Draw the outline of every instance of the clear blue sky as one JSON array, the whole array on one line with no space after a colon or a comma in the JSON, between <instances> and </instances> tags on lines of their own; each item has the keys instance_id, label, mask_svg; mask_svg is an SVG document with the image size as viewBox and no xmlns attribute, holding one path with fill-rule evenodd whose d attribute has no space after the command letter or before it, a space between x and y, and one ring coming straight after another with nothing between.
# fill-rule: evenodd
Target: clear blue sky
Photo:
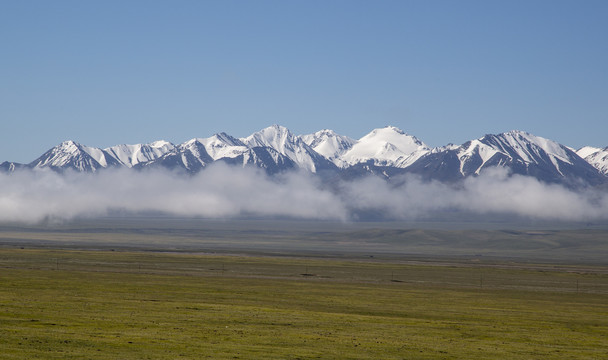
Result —
<instances>
[{"instance_id":1,"label":"clear blue sky","mask_svg":"<svg viewBox=\"0 0 608 360\"><path fill-rule=\"evenodd\" d=\"M0 161L29 162L60 141L71 139L95 147L147 142L163 139L177 143L223 131L240 138L276 122L289 128L298 135L328 128L357 139L376 127L394 125L435 147L514 129L524 130L577 148L584 145L608 146L608 1L507 0L457 1L355 1L351 0L253 1L164 1L0 0Z\"/></svg>"}]
</instances>

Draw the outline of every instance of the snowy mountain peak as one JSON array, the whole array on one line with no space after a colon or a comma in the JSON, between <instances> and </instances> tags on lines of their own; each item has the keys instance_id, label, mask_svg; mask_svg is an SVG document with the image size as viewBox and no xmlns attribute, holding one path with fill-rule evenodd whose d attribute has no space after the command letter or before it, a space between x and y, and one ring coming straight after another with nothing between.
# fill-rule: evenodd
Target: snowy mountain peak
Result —
<instances>
[{"instance_id":1,"label":"snowy mountain peak","mask_svg":"<svg viewBox=\"0 0 608 360\"><path fill-rule=\"evenodd\" d=\"M302 135L300 136L304 141L306 143L311 147L324 140L341 136L332 130L328 129L323 129L311 134Z\"/></svg>"},{"instance_id":2,"label":"snowy mountain peak","mask_svg":"<svg viewBox=\"0 0 608 360\"><path fill-rule=\"evenodd\" d=\"M163 140L159 140L148 144L140 144L128 145L126 144L118 145L104 149L104 151L126 167L132 167L138 164L154 160L173 150L176 146L171 143Z\"/></svg>"},{"instance_id":3,"label":"snowy mountain peak","mask_svg":"<svg viewBox=\"0 0 608 360\"><path fill-rule=\"evenodd\" d=\"M600 151L602 151L602 148L594 147L590 146L586 146L576 150L577 155L584 159L599 152Z\"/></svg>"},{"instance_id":4,"label":"snowy mountain peak","mask_svg":"<svg viewBox=\"0 0 608 360\"><path fill-rule=\"evenodd\" d=\"M392 126L387 126L385 127L372 130L371 132L360 139L359 142L365 142L370 141L378 143L390 143L397 147L400 150L404 152L411 152L416 150L420 147L428 148L426 145L414 136L408 134L399 128Z\"/></svg>"},{"instance_id":5,"label":"snowy mountain peak","mask_svg":"<svg viewBox=\"0 0 608 360\"><path fill-rule=\"evenodd\" d=\"M229 144L229 145L236 146L243 146L244 144L238 139L229 135L224 132L222 132L214 135L218 138L217 139Z\"/></svg>"},{"instance_id":6,"label":"snowy mountain peak","mask_svg":"<svg viewBox=\"0 0 608 360\"><path fill-rule=\"evenodd\" d=\"M68 153L76 153L80 151L82 151L82 145L72 140L67 140L62 142L55 148L57 152L58 151L62 151Z\"/></svg>"},{"instance_id":7,"label":"snowy mountain peak","mask_svg":"<svg viewBox=\"0 0 608 360\"><path fill-rule=\"evenodd\" d=\"M345 136L340 135L331 130L325 129L315 133L301 136L302 140L315 151L341 168L343 166L343 162L340 158L340 156L350 149L357 141Z\"/></svg>"},{"instance_id":8,"label":"snowy mountain peak","mask_svg":"<svg viewBox=\"0 0 608 360\"><path fill-rule=\"evenodd\" d=\"M375 129L357 141L342 157L345 164L351 165L371 161L378 166L385 166L406 167L423 154L430 151L430 148L418 139L393 126L387 126L387 127Z\"/></svg>"},{"instance_id":9,"label":"snowy mountain peak","mask_svg":"<svg viewBox=\"0 0 608 360\"><path fill-rule=\"evenodd\" d=\"M111 166L119 165L119 162L101 149L84 146L72 140L68 140L61 143L57 146L49 150L40 157L27 166L37 168L42 168L47 167L60 170L71 168L78 171L93 172L100 168Z\"/></svg>"},{"instance_id":10,"label":"snowy mountain peak","mask_svg":"<svg viewBox=\"0 0 608 360\"><path fill-rule=\"evenodd\" d=\"M245 145L252 147L268 147L289 158L293 161L300 167L308 170L315 173L320 168L324 168L331 164L328 160L316 152L299 137L295 135L285 127L277 125L272 125L253 134L248 137L240 139Z\"/></svg>"},{"instance_id":11,"label":"snowy mountain peak","mask_svg":"<svg viewBox=\"0 0 608 360\"><path fill-rule=\"evenodd\" d=\"M191 149L203 147L204 149L206 141L209 139L205 138L193 138L177 146L178 148L183 149Z\"/></svg>"},{"instance_id":12,"label":"snowy mountain peak","mask_svg":"<svg viewBox=\"0 0 608 360\"><path fill-rule=\"evenodd\" d=\"M512 156L517 157L526 162L534 162L540 157L549 156L554 164L556 159L558 159L564 162L571 163L571 158L572 151L557 142L522 131L513 130L497 135L487 135L479 140L485 144L490 145Z\"/></svg>"},{"instance_id":13,"label":"snowy mountain peak","mask_svg":"<svg viewBox=\"0 0 608 360\"><path fill-rule=\"evenodd\" d=\"M512 136L516 136L529 137L531 136L533 137L535 136L530 133L525 131L515 129L508 131L501 134Z\"/></svg>"},{"instance_id":14,"label":"snowy mountain peak","mask_svg":"<svg viewBox=\"0 0 608 360\"><path fill-rule=\"evenodd\" d=\"M150 147L157 148L167 148L175 146L171 143L171 142L163 140L158 140L148 144Z\"/></svg>"},{"instance_id":15,"label":"snowy mountain peak","mask_svg":"<svg viewBox=\"0 0 608 360\"><path fill-rule=\"evenodd\" d=\"M282 153L281 149L296 143L301 140L300 138L295 136L290 130L282 126L275 124L259 131L245 138L239 139L248 146L268 146Z\"/></svg>"},{"instance_id":16,"label":"snowy mountain peak","mask_svg":"<svg viewBox=\"0 0 608 360\"><path fill-rule=\"evenodd\" d=\"M321 143L325 142L330 139L335 139L341 142L345 142L351 144L357 143L355 142L357 141L346 136L340 135L332 130L327 129L323 129L314 133L300 136L304 142L313 148Z\"/></svg>"},{"instance_id":17,"label":"snowy mountain peak","mask_svg":"<svg viewBox=\"0 0 608 360\"><path fill-rule=\"evenodd\" d=\"M406 135L406 133L402 130L401 129L394 126L388 125L386 127L380 128L375 129L370 132L372 134L384 133L384 134L393 132L402 135Z\"/></svg>"},{"instance_id":18,"label":"snowy mountain peak","mask_svg":"<svg viewBox=\"0 0 608 360\"><path fill-rule=\"evenodd\" d=\"M605 149L587 146L579 149L576 153L595 168L599 170L603 174L608 176L608 147L604 148Z\"/></svg>"},{"instance_id":19,"label":"snowy mountain peak","mask_svg":"<svg viewBox=\"0 0 608 360\"><path fill-rule=\"evenodd\" d=\"M224 146L245 146L245 144L240 140L229 135L224 132L221 132L203 140L204 145L211 144L220 144Z\"/></svg>"},{"instance_id":20,"label":"snowy mountain peak","mask_svg":"<svg viewBox=\"0 0 608 360\"><path fill-rule=\"evenodd\" d=\"M79 146L80 145L79 143L72 140L66 140L62 142L58 145L61 147L75 146Z\"/></svg>"},{"instance_id":21,"label":"snowy mountain peak","mask_svg":"<svg viewBox=\"0 0 608 360\"><path fill-rule=\"evenodd\" d=\"M223 132L204 139L199 139L204 146L208 154L215 160L223 158L234 158L243 154L248 151L248 147L241 141Z\"/></svg>"}]
</instances>

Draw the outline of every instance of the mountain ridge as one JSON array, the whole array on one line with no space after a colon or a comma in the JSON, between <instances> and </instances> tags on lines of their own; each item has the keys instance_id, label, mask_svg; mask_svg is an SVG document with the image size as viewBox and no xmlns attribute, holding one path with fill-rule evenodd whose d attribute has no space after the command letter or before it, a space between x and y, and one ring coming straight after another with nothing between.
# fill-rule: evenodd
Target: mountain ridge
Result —
<instances>
[{"instance_id":1,"label":"mountain ridge","mask_svg":"<svg viewBox=\"0 0 608 360\"><path fill-rule=\"evenodd\" d=\"M341 135L327 129L304 135L295 135L288 128L278 125L272 125L243 138L236 138L222 132L206 138L194 138L177 145L161 140L146 144L118 145L103 149L85 146L69 139L50 149L28 164L13 163L6 161L0 164L0 171L11 172L26 168L33 169L47 168L57 171L95 172L107 168L160 168L177 169L190 173L197 173L216 161L241 166L256 166L271 174L293 169L300 169L313 173L335 173L347 178L359 176L370 173L389 179L401 174L412 173L430 180L455 181L479 174L489 168L496 167L506 168L513 174L531 176L549 183L574 183L578 181L594 185L608 182L608 148L585 147L575 150L551 140L518 130L486 135L459 145L450 144L442 147L431 148L417 138L392 125L375 129L357 140Z\"/></svg>"}]
</instances>

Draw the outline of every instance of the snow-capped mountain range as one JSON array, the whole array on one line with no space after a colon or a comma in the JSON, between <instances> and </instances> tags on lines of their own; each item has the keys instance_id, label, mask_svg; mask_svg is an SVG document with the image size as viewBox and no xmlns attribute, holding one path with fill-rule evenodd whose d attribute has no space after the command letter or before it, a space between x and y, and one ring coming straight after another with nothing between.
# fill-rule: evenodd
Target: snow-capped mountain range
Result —
<instances>
[{"instance_id":1,"label":"snow-capped mountain range","mask_svg":"<svg viewBox=\"0 0 608 360\"><path fill-rule=\"evenodd\" d=\"M511 173L532 176L546 182L600 184L608 182L608 148L583 147L577 151L553 141L521 131L512 131L495 135L488 135L462 144L431 148L415 137L395 127L389 126L377 129L357 140L338 134L331 130L322 130L312 134L297 136L286 128L278 125L273 125L244 138L235 138L225 133L219 133L207 138L195 138L177 145L161 140L149 144L119 145L104 149L90 147L71 141L66 141L49 150L29 164L21 164L6 162L0 164L0 170L11 172L21 168L43 169L48 168L58 171L72 170L84 172L93 172L107 168L123 167L137 169L157 167L184 170L193 174L216 162L223 162L234 165L260 167L270 174L290 169L300 169L319 174L337 174L344 177L359 176L370 173L389 178L399 174L414 173L428 179L452 181L478 175L486 169L494 167L508 168Z\"/></svg>"}]
</instances>

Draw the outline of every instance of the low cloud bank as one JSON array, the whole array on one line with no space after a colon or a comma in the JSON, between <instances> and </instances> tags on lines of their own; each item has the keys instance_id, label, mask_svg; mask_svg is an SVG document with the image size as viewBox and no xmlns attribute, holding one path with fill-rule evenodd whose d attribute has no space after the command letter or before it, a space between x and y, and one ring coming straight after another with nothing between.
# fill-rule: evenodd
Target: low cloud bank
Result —
<instances>
[{"instance_id":1,"label":"low cloud bank","mask_svg":"<svg viewBox=\"0 0 608 360\"><path fill-rule=\"evenodd\" d=\"M343 181L328 187L319 178L307 173L296 172L270 177L258 169L232 167L217 164L193 176L158 170L140 172L129 170L108 170L93 174L74 173L58 174L51 171L19 171L12 174L0 174L0 221L34 223L42 221L62 221L82 217L102 216L117 211L132 213L159 212L175 215L211 218L227 218L245 216L268 217L281 217L328 220L355 220L362 214L372 214L389 219L412 219L445 211L462 211L478 214L506 214L536 219L586 221L608 219L608 194L595 190L576 191L559 185L544 184L533 178L515 175L510 177L504 170L496 169L454 185L437 182L426 182L412 176L403 177L397 186L371 176L351 181Z\"/></svg>"},{"instance_id":2,"label":"low cloud bank","mask_svg":"<svg viewBox=\"0 0 608 360\"><path fill-rule=\"evenodd\" d=\"M556 184L546 184L532 177L517 175L509 175L505 169L497 168L485 172L477 177L470 177L457 184L447 184L436 181L423 181L413 176L405 177L399 186L392 187L380 179L371 177L361 180L343 184L344 197L348 208L382 212L395 219L412 219L438 212L464 212L476 214L499 214L512 215L532 219L580 221L603 220L608 218L608 194L597 189L575 190Z\"/></svg>"}]
</instances>

